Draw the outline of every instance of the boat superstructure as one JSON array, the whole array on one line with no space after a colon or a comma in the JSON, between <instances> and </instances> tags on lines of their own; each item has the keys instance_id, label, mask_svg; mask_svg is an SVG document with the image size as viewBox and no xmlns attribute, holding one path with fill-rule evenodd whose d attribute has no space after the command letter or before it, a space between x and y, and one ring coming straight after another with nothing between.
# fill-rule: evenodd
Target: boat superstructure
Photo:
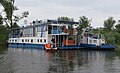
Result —
<instances>
[{"instance_id":1,"label":"boat superstructure","mask_svg":"<svg viewBox=\"0 0 120 73\"><path fill-rule=\"evenodd\" d=\"M99 49L106 49L104 50L108 49L106 50L113 48L111 49L115 49L115 46L110 44L106 44L105 41L105 37L104 39L103 35L98 32L99 33L94 33L92 32L93 28L91 27L86 27L88 28L84 28L82 31L81 37L80 46L86 48Z\"/></svg>"},{"instance_id":2,"label":"boat superstructure","mask_svg":"<svg viewBox=\"0 0 120 73\"><path fill-rule=\"evenodd\" d=\"M39 47L44 48L44 45L48 43L49 43L53 44L52 38L53 39L54 37L54 45L58 47L59 47L67 45L76 45L76 42L75 37L77 36L77 32L75 28L74 30L73 28L69 30L68 28L71 26L72 27L77 24L79 23L72 21L53 20L41 20L39 21L33 21L33 25L28 26L19 28L17 28L10 30L9 38L8 42L11 47L13 44L19 47L20 46L33 47L37 46L35 47ZM70 36L70 32L72 31L74 35L71 35L72 38L74 38L74 40L71 40L69 44L68 42L69 42L68 40Z\"/></svg>"},{"instance_id":3,"label":"boat superstructure","mask_svg":"<svg viewBox=\"0 0 120 73\"><path fill-rule=\"evenodd\" d=\"M114 46L109 44L105 44L105 39L99 34L95 35L88 32L92 30L92 29L93 28L89 27L83 29L81 34L78 35L78 31L80 31L74 26L78 24L78 22L71 21L57 20L48 20L49 19L45 20L33 21L33 24L28 26L24 27L17 28L10 30L9 38L8 42L9 46L16 47L14 46L19 47L38 48L45 49L43 48L52 49L76 49L91 48L95 48L93 49L99 48L101 49L106 48L108 49L115 48Z\"/></svg>"}]
</instances>

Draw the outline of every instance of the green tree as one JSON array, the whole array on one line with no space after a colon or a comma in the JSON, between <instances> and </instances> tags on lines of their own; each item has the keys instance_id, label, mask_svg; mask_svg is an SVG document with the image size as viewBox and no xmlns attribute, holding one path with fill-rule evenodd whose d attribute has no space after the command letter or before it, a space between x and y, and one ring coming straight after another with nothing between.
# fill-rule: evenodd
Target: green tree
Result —
<instances>
[{"instance_id":1,"label":"green tree","mask_svg":"<svg viewBox=\"0 0 120 73\"><path fill-rule=\"evenodd\" d=\"M89 19L85 16L81 16L79 20L79 23L77 28L78 30L78 35L80 35L83 28L85 28L91 25L91 20Z\"/></svg>"},{"instance_id":2,"label":"green tree","mask_svg":"<svg viewBox=\"0 0 120 73\"><path fill-rule=\"evenodd\" d=\"M1 15L0 16L0 25L4 24L3 23L2 19L3 21L3 19Z\"/></svg>"},{"instance_id":3,"label":"green tree","mask_svg":"<svg viewBox=\"0 0 120 73\"><path fill-rule=\"evenodd\" d=\"M120 46L120 33L116 32L114 32L115 36L115 44L119 46Z\"/></svg>"},{"instance_id":4,"label":"green tree","mask_svg":"<svg viewBox=\"0 0 120 73\"><path fill-rule=\"evenodd\" d=\"M25 17L26 17L30 14L29 13L28 11L24 11L22 14L22 16L14 15L14 11L18 10L18 9L15 5L14 7L15 0L1 0L0 3L4 8L4 12L6 13L6 17L4 18L4 22L5 22L7 27L12 29L14 24L17 23L17 22Z\"/></svg>"},{"instance_id":5,"label":"green tree","mask_svg":"<svg viewBox=\"0 0 120 73\"><path fill-rule=\"evenodd\" d=\"M120 20L118 20L118 24L114 27L116 27L116 30L119 34L120 32Z\"/></svg>"},{"instance_id":6,"label":"green tree","mask_svg":"<svg viewBox=\"0 0 120 73\"><path fill-rule=\"evenodd\" d=\"M104 21L104 29L105 33L104 34L106 42L106 43L110 43L115 44L115 38L116 40L115 35L115 31L113 29L116 22L113 18L114 17L109 17L108 19Z\"/></svg>"},{"instance_id":7,"label":"green tree","mask_svg":"<svg viewBox=\"0 0 120 73\"><path fill-rule=\"evenodd\" d=\"M4 8L5 14L6 12L6 17L7 21L11 24L10 25L12 29L12 18L14 7L14 0L1 0L0 2L1 4Z\"/></svg>"},{"instance_id":8,"label":"green tree","mask_svg":"<svg viewBox=\"0 0 120 73\"><path fill-rule=\"evenodd\" d=\"M72 18L66 17L62 16L64 17L58 17L57 21L58 20L69 21L74 21L74 19Z\"/></svg>"},{"instance_id":9,"label":"green tree","mask_svg":"<svg viewBox=\"0 0 120 73\"><path fill-rule=\"evenodd\" d=\"M20 27L17 23L13 23L13 28L19 28Z\"/></svg>"},{"instance_id":10,"label":"green tree","mask_svg":"<svg viewBox=\"0 0 120 73\"><path fill-rule=\"evenodd\" d=\"M91 25L91 20L89 20L86 16L82 16L81 18L80 16L79 23L79 27L81 28L85 28Z\"/></svg>"},{"instance_id":11,"label":"green tree","mask_svg":"<svg viewBox=\"0 0 120 73\"><path fill-rule=\"evenodd\" d=\"M117 22L112 18L114 17L109 17L108 19L104 21L104 27L106 31L110 31L114 28L114 24Z\"/></svg>"},{"instance_id":12,"label":"green tree","mask_svg":"<svg viewBox=\"0 0 120 73\"><path fill-rule=\"evenodd\" d=\"M1 31L2 29L2 32L0 32L0 45L2 45L6 43L7 37L7 28L3 25L1 25L0 28Z\"/></svg>"},{"instance_id":13,"label":"green tree","mask_svg":"<svg viewBox=\"0 0 120 73\"><path fill-rule=\"evenodd\" d=\"M106 43L111 44L115 44L115 38L116 40L115 35L117 33L110 31L106 33L105 36Z\"/></svg>"},{"instance_id":14,"label":"green tree","mask_svg":"<svg viewBox=\"0 0 120 73\"><path fill-rule=\"evenodd\" d=\"M22 16L15 15L14 12L15 11L19 9L15 6L14 5L15 0L0 0L0 5L3 6L4 10L1 12L0 19L0 23L1 27L0 25L0 30L2 30L2 32L0 32L1 36L0 34L0 44L2 44L6 43L6 41L8 38L8 29L16 28L19 27L17 23L17 22L25 17L27 17L29 15L28 11L24 11L22 14ZM3 14L2 13L6 14L5 17L1 15ZM2 25L3 23L3 22L7 25Z\"/></svg>"},{"instance_id":15,"label":"green tree","mask_svg":"<svg viewBox=\"0 0 120 73\"><path fill-rule=\"evenodd\" d=\"M115 33L114 33L115 34L115 42L118 45L120 44L120 20L118 20L117 25L115 26L117 28L115 29ZM116 34L115 33L116 33Z\"/></svg>"}]
</instances>

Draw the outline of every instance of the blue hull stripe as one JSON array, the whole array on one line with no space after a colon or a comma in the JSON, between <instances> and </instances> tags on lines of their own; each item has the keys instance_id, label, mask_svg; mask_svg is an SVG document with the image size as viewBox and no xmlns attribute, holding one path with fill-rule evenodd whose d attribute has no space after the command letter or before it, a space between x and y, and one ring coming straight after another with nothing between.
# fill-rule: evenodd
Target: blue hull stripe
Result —
<instances>
[{"instance_id":1,"label":"blue hull stripe","mask_svg":"<svg viewBox=\"0 0 120 73\"><path fill-rule=\"evenodd\" d=\"M86 49L86 50L92 48L92 49L99 49L99 50L112 50L115 49L115 46L114 45L110 45L110 44L104 44L104 45L101 45L99 47L93 44L81 44L78 47L77 45L74 45L74 46L71 45L71 46L59 46L59 47L57 47L58 49ZM22 48L37 48L37 49L44 49L44 45L43 44L22 44L22 43L18 43L16 44L16 43L11 43L11 44L8 44L9 47L14 47L14 48L17 48L18 47L18 48L21 48L22 47ZM86 48L88 48L86 49Z\"/></svg>"},{"instance_id":2,"label":"blue hull stripe","mask_svg":"<svg viewBox=\"0 0 120 73\"><path fill-rule=\"evenodd\" d=\"M44 49L44 45L42 44L27 44L23 43L25 44L21 43L12 43L7 45L10 47L15 47L22 48L20 47L25 48L33 48Z\"/></svg>"},{"instance_id":3,"label":"blue hull stripe","mask_svg":"<svg viewBox=\"0 0 120 73\"><path fill-rule=\"evenodd\" d=\"M105 44L98 46L97 46L94 44L80 44L81 47L87 48L91 48L96 49L96 48L108 50L106 49L113 49L117 48L113 45L109 44Z\"/></svg>"}]
</instances>

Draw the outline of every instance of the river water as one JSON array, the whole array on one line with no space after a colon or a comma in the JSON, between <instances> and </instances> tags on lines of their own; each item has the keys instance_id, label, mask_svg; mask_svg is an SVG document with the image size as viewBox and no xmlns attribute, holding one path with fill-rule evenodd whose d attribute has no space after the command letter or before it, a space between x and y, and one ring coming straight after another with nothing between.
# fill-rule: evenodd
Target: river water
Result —
<instances>
[{"instance_id":1,"label":"river water","mask_svg":"<svg viewBox=\"0 0 120 73\"><path fill-rule=\"evenodd\" d=\"M120 73L120 56L115 53L117 52L113 51L102 51L78 50L59 50L55 52L45 52L44 50L34 49L14 48L10 48L4 49L6 48L0 48L0 73Z\"/></svg>"}]
</instances>

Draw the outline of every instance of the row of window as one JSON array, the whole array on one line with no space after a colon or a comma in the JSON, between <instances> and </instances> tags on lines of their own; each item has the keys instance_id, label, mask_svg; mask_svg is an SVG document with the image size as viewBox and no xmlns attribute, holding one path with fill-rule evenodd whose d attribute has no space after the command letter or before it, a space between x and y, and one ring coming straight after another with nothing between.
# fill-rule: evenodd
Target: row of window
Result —
<instances>
[{"instance_id":1,"label":"row of window","mask_svg":"<svg viewBox=\"0 0 120 73\"><path fill-rule=\"evenodd\" d=\"M88 41L91 43L97 43L97 40L92 40L94 41L90 40Z\"/></svg>"},{"instance_id":2,"label":"row of window","mask_svg":"<svg viewBox=\"0 0 120 73\"><path fill-rule=\"evenodd\" d=\"M13 40L15 39L13 39L8 41L13 42L15 42L13 41L17 42L17 39Z\"/></svg>"},{"instance_id":3,"label":"row of window","mask_svg":"<svg viewBox=\"0 0 120 73\"><path fill-rule=\"evenodd\" d=\"M33 43L33 39L29 40L31 39L22 39L23 44L25 42L29 42ZM37 40L38 43L42 42L46 43L46 39L42 40L43 39L37 39ZM9 41L12 42L17 42L17 39L14 40L13 38L12 40Z\"/></svg>"}]
</instances>

